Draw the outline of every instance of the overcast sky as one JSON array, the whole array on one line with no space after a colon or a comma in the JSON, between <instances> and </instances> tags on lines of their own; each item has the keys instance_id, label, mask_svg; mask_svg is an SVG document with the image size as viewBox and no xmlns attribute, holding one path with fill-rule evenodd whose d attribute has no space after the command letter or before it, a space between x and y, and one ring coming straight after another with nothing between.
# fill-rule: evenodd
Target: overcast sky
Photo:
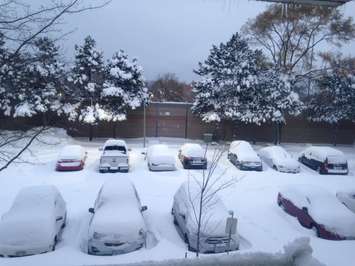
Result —
<instances>
[{"instance_id":1,"label":"overcast sky","mask_svg":"<svg viewBox=\"0 0 355 266\"><path fill-rule=\"evenodd\" d=\"M75 44L81 44L85 36L90 34L96 39L98 47L103 50L106 58L110 57L115 51L122 49L126 51L130 57L137 57L145 71L145 77L149 80L156 78L160 74L169 72L174 73L182 80L189 81L197 78L192 71L198 63L206 58L212 45L227 41L248 19L254 17L266 8L266 3L249 0L113 0L111 4L105 8L70 16L65 19L67 30L76 29L73 33L64 40L62 44L65 54L68 58L72 57ZM345 7L340 7L349 15L355 16L355 5L354 1ZM345 54L355 50L355 44L344 49Z\"/></svg>"}]
</instances>

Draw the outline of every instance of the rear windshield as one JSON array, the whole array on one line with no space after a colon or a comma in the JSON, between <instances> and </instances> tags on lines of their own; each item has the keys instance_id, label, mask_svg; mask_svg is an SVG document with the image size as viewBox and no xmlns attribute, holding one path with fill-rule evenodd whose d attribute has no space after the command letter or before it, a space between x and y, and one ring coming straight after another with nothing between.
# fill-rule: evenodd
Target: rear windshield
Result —
<instances>
[{"instance_id":1,"label":"rear windshield","mask_svg":"<svg viewBox=\"0 0 355 266\"><path fill-rule=\"evenodd\" d=\"M121 151L122 153L126 153L126 148L123 146L107 146L106 148L105 146L105 151L114 151L112 150L117 151Z\"/></svg>"}]
</instances>

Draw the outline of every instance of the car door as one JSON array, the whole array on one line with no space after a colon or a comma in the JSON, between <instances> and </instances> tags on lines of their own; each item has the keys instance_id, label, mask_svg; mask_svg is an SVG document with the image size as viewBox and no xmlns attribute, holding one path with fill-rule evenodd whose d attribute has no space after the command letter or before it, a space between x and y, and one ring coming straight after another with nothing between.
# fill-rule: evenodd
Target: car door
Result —
<instances>
[{"instance_id":1,"label":"car door","mask_svg":"<svg viewBox=\"0 0 355 266\"><path fill-rule=\"evenodd\" d=\"M55 198L54 206L55 212L56 226L56 230L57 234L60 232L65 221L65 213L63 210L63 203L58 195Z\"/></svg>"}]
</instances>

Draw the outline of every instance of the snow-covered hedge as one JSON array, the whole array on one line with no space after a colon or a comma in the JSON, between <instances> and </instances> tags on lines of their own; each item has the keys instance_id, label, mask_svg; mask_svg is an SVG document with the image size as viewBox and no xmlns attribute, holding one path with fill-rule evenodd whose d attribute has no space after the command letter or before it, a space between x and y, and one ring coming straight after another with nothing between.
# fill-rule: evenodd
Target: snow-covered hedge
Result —
<instances>
[{"instance_id":1,"label":"snow-covered hedge","mask_svg":"<svg viewBox=\"0 0 355 266\"><path fill-rule=\"evenodd\" d=\"M152 261L128 264L105 265L108 266L121 266L125 265L134 266L197 266L238 266L319 266L324 265L314 258L312 256L312 249L309 243L309 238L299 238L284 247L284 252L274 254L261 252L257 252L240 254L222 255L210 256L197 259L182 259L166 260L158 262Z\"/></svg>"}]
</instances>

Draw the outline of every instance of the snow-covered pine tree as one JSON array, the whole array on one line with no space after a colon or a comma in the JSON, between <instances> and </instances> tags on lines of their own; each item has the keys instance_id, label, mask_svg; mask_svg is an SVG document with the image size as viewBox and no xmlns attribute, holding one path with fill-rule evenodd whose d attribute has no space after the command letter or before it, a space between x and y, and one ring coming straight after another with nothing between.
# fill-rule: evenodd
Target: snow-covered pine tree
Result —
<instances>
[{"instance_id":1,"label":"snow-covered pine tree","mask_svg":"<svg viewBox=\"0 0 355 266\"><path fill-rule=\"evenodd\" d=\"M104 80L104 72L103 53L96 48L96 42L91 36L86 37L82 46L75 45L75 64L72 70L72 72L68 80L71 84L65 92L66 105L63 109L70 113L73 119L73 110L75 109L79 121L90 125L90 139L92 139L92 126L101 120L105 120L100 102L101 93Z\"/></svg>"},{"instance_id":2,"label":"snow-covered pine tree","mask_svg":"<svg viewBox=\"0 0 355 266\"><path fill-rule=\"evenodd\" d=\"M289 114L294 115L299 114L302 109L302 104L299 99L297 94L292 91L288 82L282 77L280 72L274 69L267 69L262 52L258 50L254 50L250 49L248 43L237 33L225 44L223 43L218 46L213 46L207 59L204 63L199 63L199 68L195 71L202 79L194 84L195 99L192 110L201 116L204 121L209 122L215 121L219 122L223 119L230 120L237 122L259 124L269 122L280 124L285 123L285 115Z\"/></svg>"},{"instance_id":3,"label":"snow-covered pine tree","mask_svg":"<svg viewBox=\"0 0 355 266\"><path fill-rule=\"evenodd\" d=\"M205 122L221 121L223 119L241 120L247 104L250 98L250 90L257 85L258 64L260 53L249 48L248 43L236 32L226 44L222 43L218 46L213 46L207 59L202 64L200 61L198 69L194 72L201 77L201 80L195 83L193 87L195 94L195 100L192 108L193 112L199 114Z\"/></svg>"},{"instance_id":4,"label":"snow-covered pine tree","mask_svg":"<svg viewBox=\"0 0 355 266\"><path fill-rule=\"evenodd\" d=\"M26 76L26 96L20 104L19 109L22 106L26 106L30 109L32 114L42 114L43 120L43 125L46 126L48 122L48 116L49 112L55 112L59 111L61 107L60 102L61 90L63 86L62 82L64 75L64 67L62 63L60 63L59 53L59 49L52 40L47 37L36 39L33 46L34 50L31 62L27 65L25 74Z\"/></svg>"},{"instance_id":5,"label":"snow-covered pine tree","mask_svg":"<svg viewBox=\"0 0 355 266\"><path fill-rule=\"evenodd\" d=\"M129 60L127 54L121 50L113 55L111 59L108 62L106 69L105 81L103 85L103 89L101 95L101 103L108 120L115 122L125 120L128 109L134 109L142 105L142 103L147 103L148 99L148 94L143 75L143 68L138 65L137 59Z\"/></svg>"},{"instance_id":6,"label":"snow-covered pine tree","mask_svg":"<svg viewBox=\"0 0 355 266\"><path fill-rule=\"evenodd\" d=\"M308 119L314 122L324 122L332 125L334 129L334 145L337 141L337 130L339 122L344 121L355 121L355 78L353 75L340 73L334 71L330 73L326 73L316 80L316 86L318 91L310 100L307 106L308 115Z\"/></svg>"}]
</instances>

